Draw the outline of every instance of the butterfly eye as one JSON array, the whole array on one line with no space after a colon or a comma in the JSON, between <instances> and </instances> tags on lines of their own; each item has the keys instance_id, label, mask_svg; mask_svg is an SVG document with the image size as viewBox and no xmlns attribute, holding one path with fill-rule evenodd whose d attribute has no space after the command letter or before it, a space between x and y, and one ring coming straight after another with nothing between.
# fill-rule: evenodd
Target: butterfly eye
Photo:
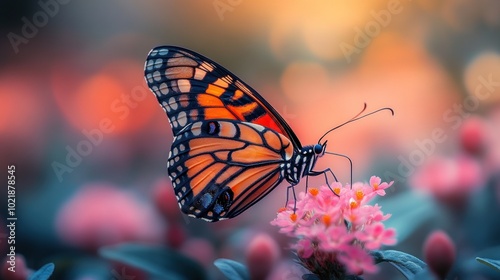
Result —
<instances>
[{"instance_id":1,"label":"butterfly eye","mask_svg":"<svg viewBox=\"0 0 500 280\"><path fill-rule=\"evenodd\" d=\"M204 132L210 135L218 134L220 130L220 126L218 122L212 121L205 123L203 129Z\"/></svg>"},{"instance_id":2,"label":"butterfly eye","mask_svg":"<svg viewBox=\"0 0 500 280\"><path fill-rule=\"evenodd\" d=\"M319 144L315 144L317 145L314 145L313 149L315 154L321 154L323 150L323 146Z\"/></svg>"}]
</instances>

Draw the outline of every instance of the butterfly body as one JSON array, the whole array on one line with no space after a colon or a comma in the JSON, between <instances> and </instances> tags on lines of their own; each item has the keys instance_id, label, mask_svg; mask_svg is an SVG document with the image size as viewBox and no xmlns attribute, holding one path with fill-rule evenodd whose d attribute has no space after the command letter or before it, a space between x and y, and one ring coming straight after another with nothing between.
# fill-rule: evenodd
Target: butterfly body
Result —
<instances>
[{"instance_id":1,"label":"butterfly body","mask_svg":"<svg viewBox=\"0 0 500 280\"><path fill-rule=\"evenodd\" d=\"M292 186L297 185L302 177L324 174L313 170L317 158L325 153L326 143L303 147L291 128L269 103L254 90L226 69L202 55L179 47L165 46L155 48L149 53L145 67L145 77L149 87L155 95L168 116L174 137L167 164L167 169L181 210L188 215L212 222L237 216L264 197L282 182L286 181Z\"/></svg>"}]
</instances>

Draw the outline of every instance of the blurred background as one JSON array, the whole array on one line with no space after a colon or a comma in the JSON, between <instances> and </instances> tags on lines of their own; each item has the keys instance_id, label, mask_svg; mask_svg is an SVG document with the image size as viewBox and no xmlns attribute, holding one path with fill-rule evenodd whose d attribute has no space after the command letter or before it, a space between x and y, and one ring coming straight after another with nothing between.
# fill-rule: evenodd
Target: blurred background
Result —
<instances>
[{"instance_id":1,"label":"blurred background","mask_svg":"<svg viewBox=\"0 0 500 280\"><path fill-rule=\"evenodd\" d=\"M372 174L396 183L380 204L400 222L392 225L403 231L395 248L423 258L422 245L429 233L436 229L445 229L457 246L457 259L475 257L481 250L500 244L499 226L482 230L482 243L473 243L466 232L465 211L477 220L485 213L496 214L483 199L494 199L493 205L500 203L500 132L500 2L493 0L470 1L462 0L417 0L281 2L233 0L194 1L117 1L40 0L36 1L2 1L0 5L0 165L7 174L7 165L16 165L16 254L29 269L37 269L47 262L56 263L55 279L119 279L116 273L146 277L131 268L107 262L96 254L98 247L132 241L163 244L198 260L214 279L223 279L212 263L216 258L224 257L244 262L249 253L248 243L257 236L264 236L279 246L269 279L294 279L292 256L287 239L269 224L285 201L285 186L278 188L258 204L233 220L211 224L181 216L165 169L172 136L167 117L144 82L143 65L149 50L157 45L177 45L199 52L224 66L253 87L280 112L304 144L314 144L324 132L356 115L366 102L369 111L390 106L396 115L383 112L341 128L329 135L328 150L352 158L354 181L367 181ZM402 217L411 210L391 206L391 198L402 194L409 200L419 197L426 208L416 215L421 221L403 233L411 222ZM341 182L349 182L349 165L345 159L325 156L318 163L318 168L331 167ZM6 186L2 191L0 224L7 224L7 190ZM1 225L0 248L5 257L7 229ZM396 271L384 267L381 272L400 280ZM471 205L478 205L482 212L469 212ZM493 192L486 196L475 195L486 189Z\"/></svg>"}]
</instances>

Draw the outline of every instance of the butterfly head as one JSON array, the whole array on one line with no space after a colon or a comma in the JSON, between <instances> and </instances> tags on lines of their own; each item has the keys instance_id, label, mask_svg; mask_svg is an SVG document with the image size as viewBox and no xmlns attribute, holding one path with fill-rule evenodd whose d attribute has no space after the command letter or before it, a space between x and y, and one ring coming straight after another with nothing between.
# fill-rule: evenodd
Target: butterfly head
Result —
<instances>
[{"instance_id":1,"label":"butterfly head","mask_svg":"<svg viewBox=\"0 0 500 280\"><path fill-rule=\"evenodd\" d=\"M320 157L324 155L326 151L326 149L327 141L326 141L322 144L319 143L314 145L313 148L314 154L318 157Z\"/></svg>"}]
</instances>

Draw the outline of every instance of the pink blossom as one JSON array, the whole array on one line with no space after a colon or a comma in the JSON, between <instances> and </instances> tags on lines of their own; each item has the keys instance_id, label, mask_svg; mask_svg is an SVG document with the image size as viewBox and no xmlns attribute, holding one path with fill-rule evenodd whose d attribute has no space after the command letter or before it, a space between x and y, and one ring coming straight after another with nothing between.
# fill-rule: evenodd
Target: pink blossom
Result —
<instances>
[{"instance_id":1,"label":"pink blossom","mask_svg":"<svg viewBox=\"0 0 500 280\"><path fill-rule=\"evenodd\" d=\"M143 241L159 241L162 236L162 223L151 205L145 202L141 202L137 199L137 195L106 184L94 184L83 186L74 196L65 203L58 213L56 220L56 230L60 237L66 242L79 247L84 247L92 250L104 245L109 245L121 242L138 240Z\"/></svg>"},{"instance_id":2,"label":"pink blossom","mask_svg":"<svg viewBox=\"0 0 500 280\"><path fill-rule=\"evenodd\" d=\"M381 182L381 178L374 176L373 175L370 179L370 185L373 191L374 192L381 196L383 196L387 193L385 193L385 189L389 188L393 183L393 182L388 183L386 182Z\"/></svg>"},{"instance_id":3,"label":"pink blossom","mask_svg":"<svg viewBox=\"0 0 500 280\"><path fill-rule=\"evenodd\" d=\"M313 240L309 239L300 239L296 244L292 245L292 248L296 249L297 252L299 256L303 258L307 258L311 257L314 251L315 244L314 244Z\"/></svg>"},{"instance_id":4,"label":"pink blossom","mask_svg":"<svg viewBox=\"0 0 500 280\"><path fill-rule=\"evenodd\" d=\"M482 172L481 167L475 159L466 156L455 158L445 158L437 157L433 158L416 173L412 178L411 184L416 188L432 194L438 200L456 209L463 208L471 193L482 185Z\"/></svg>"},{"instance_id":5,"label":"pink blossom","mask_svg":"<svg viewBox=\"0 0 500 280\"><path fill-rule=\"evenodd\" d=\"M356 236L359 241L364 242L364 247L369 250L379 249L382 245L393 245L396 243L395 234L395 230L391 229L385 230L383 223L376 223L374 224L365 226L364 230L356 232Z\"/></svg>"},{"instance_id":6,"label":"pink blossom","mask_svg":"<svg viewBox=\"0 0 500 280\"><path fill-rule=\"evenodd\" d=\"M369 184L363 183L354 183L352 188L348 185L343 186L337 182L331 185L331 187L309 188L308 193L299 193L295 209L292 202L289 208L280 210L277 216L270 224L280 227L280 232L297 238L297 242L291 246L297 252L302 264L312 272L321 277L328 278L332 276L339 278L347 273L351 275L359 275L365 273L372 273L377 270L368 251L378 249L383 245L392 245L396 243L395 229L386 229L382 222L391 216L382 212L379 205L369 205L368 202L375 197L385 195L385 190L393 184L382 182L380 178L372 176Z\"/></svg>"},{"instance_id":7,"label":"pink blossom","mask_svg":"<svg viewBox=\"0 0 500 280\"><path fill-rule=\"evenodd\" d=\"M377 271L377 267L375 266L372 257L368 253L368 252L359 247L353 246L345 246L343 254L339 255L339 261L342 262L350 273L356 275L360 275L364 273L373 273Z\"/></svg>"}]
</instances>

